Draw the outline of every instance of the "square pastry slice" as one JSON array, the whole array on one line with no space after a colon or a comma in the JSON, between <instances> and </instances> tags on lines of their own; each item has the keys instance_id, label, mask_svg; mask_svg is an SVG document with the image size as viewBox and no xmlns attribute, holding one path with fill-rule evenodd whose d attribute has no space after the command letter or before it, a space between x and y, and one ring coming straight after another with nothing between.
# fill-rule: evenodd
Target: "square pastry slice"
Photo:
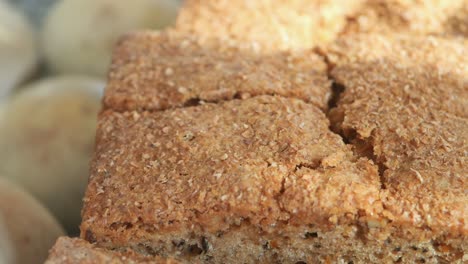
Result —
<instances>
[{"instance_id":1,"label":"square pastry slice","mask_svg":"<svg viewBox=\"0 0 468 264\"><path fill-rule=\"evenodd\" d=\"M97 137L97 145L83 211L82 237L102 247L117 249L128 248L147 254L181 258L190 262L225 263L285 263L331 261L374 261L386 258L394 248L382 233L370 233L369 228L386 223L380 196L381 185L377 167L366 158L357 158L339 136L330 131L327 117L316 107L299 99L268 96L260 96L247 99L153 112L130 111L121 113L108 110L101 113Z\"/></svg>"},{"instance_id":2,"label":"square pastry slice","mask_svg":"<svg viewBox=\"0 0 468 264\"><path fill-rule=\"evenodd\" d=\"M467 261L468 209L468 74L468 43L464 40L427 37L356 35L340 40L328 50L329 60L335 65L331 75L344 90L335 108L331 112L332 126L355 146L355 151L371 158L380 166L385 197L382 201L394 228L405 237L413 237L422 243L414 249L415 254L421 254L417 261L451 263L461 263Z\"/></svg>"},{"instance_id":3,"label":"square pastry slice","mask_svg":"<svg viewBox=\"0 0 468 264\"><path fill-rule=\"evenodd\" d=\"M237 98L246 98L259 95L279 95L287 97L295 97L314 104L322 109L326 109L328 99L330 95L330 86L327 76L327 67L322 58L310 50L299 53L289 52L283 52L267 55L259 55L245 50L241 52L236 46L229 46L225 43L218 41L200 44L197 37L177 33L173 31L159 32L149 32L137 33L129 35L122 40L115 50L104 100L106 107L119 110L159 110L196 104L200 102L215 102Z\"/></svg>"},{"instance_id":4,"label":"square pastry slice","mask_svg":"<svg viewBox=\"0 0 468 264\"><path fill-rule=\"evenodd\" d=\"M352 13L363 0L259 0L255 1L245 0L232 1L228 0L189 0L184 3L176 22L176 30L200 36L202 40L209 40L213 38L220 39L224 42L232 43L242 48L254 48L257 52L266 54L283 50L300 50L309 48L319 45L324 45L334 40L344 27L347 21L347 15Z\"/></svg>"},{"instance_id":5,"label":"square pastry slice","mask_svg":"<svg viewBox=\"0 0 468 264\"><path fill-rule=\"evenodd\" d=\"M353 34L358 32L365 33L375 32L386 34L391 34L397 32L403 32L420 35L425 34L445 34L466 36L468 29L468 0L429 0L419 1L397 0L364 0L359 8L348 17L348 22L343 32L347 34Z\"/></svg>"},{"instance_id":6,"label":"square pastry slice","mask_svg":"<svg viewBox=\"0 0 468 264\"><path fill-rule=\"evenodd\" d=\"M141 255L129 249L118 251L107 250L96 246L84 240L78 238L60 237L54 246L50 251L50 255L45 264L104 264L102 263L111 264L173 264L182 263L175 260L161 258L153 256L147 256Z\"/></svg>"}]
</instances>

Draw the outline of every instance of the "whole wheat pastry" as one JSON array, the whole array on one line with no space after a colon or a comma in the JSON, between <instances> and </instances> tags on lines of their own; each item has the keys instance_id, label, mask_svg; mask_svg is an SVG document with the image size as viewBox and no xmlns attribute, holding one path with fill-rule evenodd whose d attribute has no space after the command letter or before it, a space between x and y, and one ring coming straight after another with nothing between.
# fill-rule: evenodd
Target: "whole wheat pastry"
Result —
<instances>
[{"instance_id":1,"label":"whole wheat pastry","mask_svg":"<svg viewBox=\"0 0 468 264\"><path fill-rule=\"evenodd\" d=\"M101 114L94 159L83 212L82 237L104 248L124 249L129 248L147 254L178 257L191 262L198 261L210 263L248 263L265 262L301 263L334 262L374 263L391 262L461 263L466 260L467 232L466 159L467 123L466 40L401 36L357 35L341 39L324 52L331 69L330 75L344 90L330 114L332 128L343 136L350 145L346 145L340 136L329 129L330 124L324 113L316 106L299 99L266 95L152 112L128 110L116 112L111 106Z\"/></svg>"},{"instance_id":2,"label":"whole wheat pastry","mask_svg":"<svg viewBox=\"0 0 468 264\"><path fill-rule=\"evenodd\" d=\"M328 41L339 33L336 28L320 27L331 34L324 38L311 37L321 33L306 31L320 23L323 9L311 7L334 5L329 1L187 1L174 32L129 34L116 48L96 138L96 149L85 199L81 236L99 247L120 251L130 249L145 255L175 257L189 262L222 263L462 263L467 261L467 176L466 163L468 124L466 39L390 35L385 29L385 35L347 35L317 55L307 47ZM430 18L418 19L428 5L398 1L411 16L409 25L401 24L401 29L421 33L438 33L439 23L426 23ZM343 92L332 102L333 109L328 113L331 79ZM360 1L339 1L354 6L340 13L336 22L343 27L342 17ZM399 11L399 5L392 5L389 10L390 22ZM374 24L386 28L386 12ZM353 17L348 15L349 23L344 33L353 32ZM370 1L361 6L363 12L375 3ZM391 22L387 28L400 28L400 24ZM446 21L445 17L433 16L434 21Z\"/></svg>"},{"instance_id":3,"label":"whole wheat pastry","mask_svg":"<svg viewBox=\"0 0 468 264\"><path fill-rule=\"evenodd\" d=\"M457 35L461 36L467 39L468 35L468 1L466 0L465 0L465 4L457 11L451 15L446 24L446 34Z\"/></svg>"},{"instance_id":4,"label":"whole wheat pastry","mask_svg":"<svg viewBox=\"0 0 468 264\"><path fill-rule=\"evenodd\" d=\"M147 32L130 34L123 39L116 48L109 76L109 80L104 100L106 106L113 109L124 110L158 110L195 104L201 101L214 102L236 98L244 98L266 94L300 98L325 110L330 94L330 83L326 75L327 67L323 59L311 50L300 52L280 52L269 55L258 55L246 49L241 51L237 46L230 46L218 40L201 44L199 37L181 34L173 31Z\"/></svg>"},{"instance_id":5,"label":"whole wheat pastry","mask_svg":"<svg viewBox=\"0 0 468 264\"><path fill-rule=\"evenodd\" d=\"M301 50L316 46L325 46L332 42L340 35L368 32L390 33L403 32L414 34L446 34L466 36L467 32L468 0L431 0L427 1L401 0L349 0L345 1L333 0L262 0L254 1L242 0L238 1L220 0L187 0L177 18L176 29L181 32L198 35L203 40L220 39L224 42L244 48L253 49L258 53L268 54L280 50Z\"/></svg>"},{"instance_id":6,"label":"whole wheat pastry","mask_svg":"<svg viewBox=\"0 0 468 264\"><path fill-rule=\"evenodd\" d=\"M376 239L365 242L360 238L368 228L385 221L380 196L380 184L377 167L366 158L356 158L340 137L329 130L329 122L319 109L300 100L268 96L155 112L116 112L109 110L101 114L97 138L97 146L83 212L82 237L103 247L116 248L132 248L137 251L165 256L176 256L186 260L213 263L297 262L304 261L311 263L330 260L363 261L376 261L377 248L387 243ZM394 247L383 247L385 254L393 251Z\"/></svg>"},{"instance_id":7,"label":"whole wheat pastry","mask_svg":"<svg viewBox=\"0 0 468 264\"><path fill-rule=\"evenodd\" d=\"M380 166L383 191L382 201L395 230L404 237L415 237L427 246L417 246L414 251L420 261L450 263L467 261L468 209L467 180L468 122L468 42L462 39L448 39L428 37L361 35L354 35L340 40L329 49L328 58L334 65L331 75L344 89L337 106L330 114L333 126L354 146L356 152L372 158Z\"/></svg>"},{"instance_id":8,"label":"whole wheat pastry","mask_svg":"<svg viewBox=\"0 0 468 264\"><path fill-rule=\"evenodd\" d=\"M430 109L436 109L450 113L460 117L468 118L468 90L467 86L468 66L468 60L466 54L468 47L468 40L461 38L430 37L392 34L378 35L357 34L355 35L341 38L328 48L326 56L332 70L330 75L335 83L344 85L347 93L357 94L356 88L348 88L345 82L350 82L354 86L359 86L359 96L369 100L378 96L387 99L389 104L394 103L389 99L398 100L400 104L393 104L397 107L404 102L416 102L421 111L426 111ZM393 97L384 97L384 93L389 94ZM411 97L413 101L404 101ZM348 103L356 99L347 99Z\"/></svg>"},{"instance_id":9,"label":"whole wheat pastry","mask_svg":"<svg viewBox=\"0 0 468 264\"><path fill-rule=\"evenodd\" d=\"M467 29L466 20L468 17L467 5L468 7L468 0L426 0L422 1L416 0L364 0L354 13L348 15L348 19L343 32L348 34L353 33L376 32L385 34L398 32L402 33L421 34L449 34L466 36Z\"/></svg>"},{"instance_id":10,"label":"whole wheat pastry","mask_svg":"<svg viewBox=\"0 0 468 264\"><path fill-rule=\"evenodd\" d=\"M111 264L176 264L180 262L172 259L166 259L153 256L150 257L139 254L129 249L118 251L107 250L96 246L84 240L78 238L60 237L50 252L49 258L46 260L45 264Z\"/></svg>"},{"instance_id":11,"label":"whole wheat pastry","mask_svg":"<svg viewBox=\"0 0 468 264\"><path fill-rule=\"evenodd\" d=\"M334 40L337 35L341 32L347 21L347 15L351 15L359 6L362 0L349 0L345 1L335 0L259 0L255 1L243 0L232 1L228 0L187 0L184 4L177 18L176 29L181 32L198 35L204 40L215 38L220 39L224 42L231 43L243 48L253 49L260 53L266 54L282 50L300 50L319 45L324 45Z\"/></svg>"}]
</instances>

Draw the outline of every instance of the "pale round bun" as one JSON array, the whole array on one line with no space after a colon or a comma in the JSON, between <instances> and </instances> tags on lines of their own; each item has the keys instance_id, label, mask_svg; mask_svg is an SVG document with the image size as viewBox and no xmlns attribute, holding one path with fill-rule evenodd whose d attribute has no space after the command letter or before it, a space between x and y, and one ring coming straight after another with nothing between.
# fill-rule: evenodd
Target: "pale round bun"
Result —
<instances>
[{"instance_id":1,"label":"pale round bun","mask_svg":"<svg viewBox=\"0 0 468 264\"><path fill-rule=\"evenodd\" d=\"M56 2L46 19L41 38L42 46L48 66L53 72L66 73L78 73L96 75L101 77L106 75L111 59L112 48L118 40L120 36L130 31L141 29L160 29L172 24L175 19L179 3L173 0L68 0Z\"/></svg>"},{"instance_id":2,"label":"pale round bun","mask_svg":"<svg viewBox=\"0 0 468 264\"><path fill-rule=\"evenodd\" d=\"M0 100L9 94L13 89L33 72L38 60L37 51L35 45L35 37L30 25L24 16L16 10L11 7L7 2L0 1L0 87Z\"/></svg>"},{"instance_id":3,"label":"pale round bun","mask_svg":"<svg viewBox=\"0 0 468 264\"><path fill-rule=\"evenodd\" d=\"M104 81L92 78L67 76L42 80L25 87L8 102L4 107L0 125L0 174L23 187L40 200L57 217L67 230L76 231L80 221L80 214L82 199L87 182L89 163L93 152L95 131L97 123L97 116L104 86Z\"/></svg>"},{"instance_id":4,"label":"pale round bun","mask_svg":"<svg viewBox=\"0 0 468 264\"><path fill-rule=\"evenodd\" d=\"M8 182L0 177L0 263L11 264L28 264L43 263L47 257L49 250L59 236L64 235L64 231L54 217L50 214L48 210L29 194L16 186Z\"/></svg>"}]
</instances>

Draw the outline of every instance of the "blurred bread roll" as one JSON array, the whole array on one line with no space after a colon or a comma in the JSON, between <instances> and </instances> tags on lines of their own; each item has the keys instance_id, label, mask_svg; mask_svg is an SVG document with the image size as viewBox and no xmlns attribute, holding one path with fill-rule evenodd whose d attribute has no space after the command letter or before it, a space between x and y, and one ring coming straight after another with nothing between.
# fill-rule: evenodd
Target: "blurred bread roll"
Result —
<instances>
[{"instance_id":1,"label":"blurred bread roll","mask_svg":"<svg viewBox=\"0 0 468 264\"><path fill-rule=\"evenodd\" d=\"M16 186L0 178L0 263L5 264L29 264L42 263L47 257L49 248L53 245L58 237L64 234L62 228L45 207L44 207L33 197Z\"/></svg>"},{"instance_id":2,"label":"blurred bread roll","mask_svg":"<svg viewBox=\"0 0 468 264\"><path fill-rule=\"evenodd\" d=\"M81 202L88 177L88 166L93 150L97 114L100 108L100 100L104 84L102 80L87 77L67 76L42 80L25 87L8 102L4 105L3 116L0 120L0 175L22 186L30 192L49 208L69 232L77 232L80 219Z\"/></svg>"},{"instance_id":3,"label":"blurred bread roll","mask_svg":"<svg viewBox=\"0 0 468 264\"><path fill-rule=\"evenodd\" d=\"M35 45L35 37L30 25L24 16L5 1L0 1L0 87L0 101L14 88L30 74L33 72L37 62L37 53Z\"/></svg>"},{"instance_id":4,"label":"blurred bread roll","mask_svg":"<svg viewBox=\"0 0 468 264\"><path fill-rule=\"evenodd\" d=\"M142 29L160 29L172 24L175 20L179 2L172 0L61 0L54 5L46 19L42 34L42 47L49 67L53 72L66 73L82 73L100 76L105 76L110 63L113 46L120 36L130 31Z\"/></svg>"}]
</instances>

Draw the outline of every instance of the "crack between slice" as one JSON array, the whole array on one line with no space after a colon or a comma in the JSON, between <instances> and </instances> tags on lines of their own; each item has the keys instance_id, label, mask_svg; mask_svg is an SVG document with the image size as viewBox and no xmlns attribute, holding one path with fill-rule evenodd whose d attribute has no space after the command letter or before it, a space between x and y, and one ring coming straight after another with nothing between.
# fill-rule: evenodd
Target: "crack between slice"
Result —
<instances>
[{"instance_id":1,"label":"crack between slice","mask_svg":"<svg viewBox=\"0 0 468 264\"><path fill-rule=\"evenodd\" d=\"M374 151L372 141L369 139L360 139L355 131L349 131L349 133L345 133L342 126L342 123L335 124L330 115L331 111L337 108L340 100L341 94L346 90L346 86L336 81L336 80L331 73L335 66L330 60L327 55L327 53L319 48L314 51L322 57L327 66L327 77L331 84L331 95L328 104L328 110L323 112L330 123L330 131L335 134L341 137L345 144L352 146L353 153L356 157L369 159L378 167L378 171L381 189L386 189L384 177L384 172L388 169L383 162L379 160Z\"/></svg>"}]
</instances>

